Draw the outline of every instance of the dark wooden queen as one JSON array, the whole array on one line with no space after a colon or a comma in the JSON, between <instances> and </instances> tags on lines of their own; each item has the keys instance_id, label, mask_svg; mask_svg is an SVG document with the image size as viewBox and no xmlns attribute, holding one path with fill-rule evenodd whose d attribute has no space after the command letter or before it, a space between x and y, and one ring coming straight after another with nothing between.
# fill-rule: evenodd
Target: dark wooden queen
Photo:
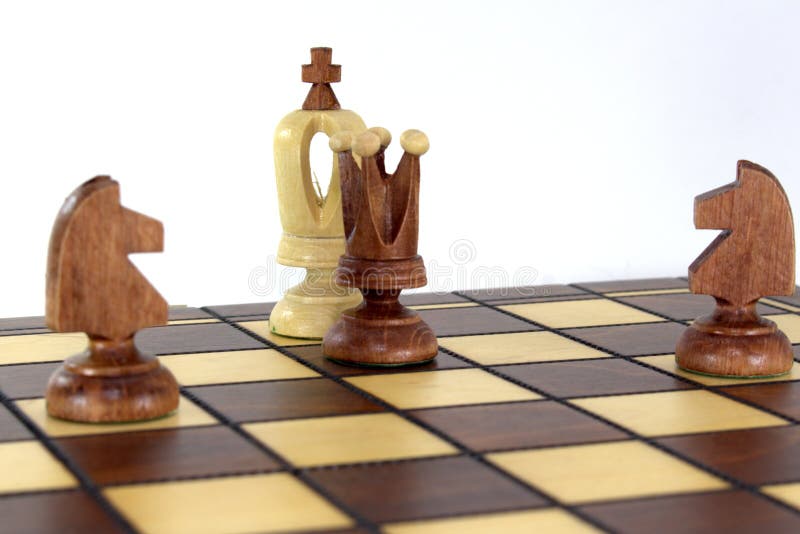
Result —
<instances>
[{"instance_id":1,"label":"dark wooden queen","mask_svg":"<svg viewBox=\"0 0 800 534\"><path fill-rule=\"evenodd\" d=\"M335 281L344 286L358 288L365 299L358 307L345 311L323 339L323 351L328 358L347 364L373 366L398 366L424 363L434 358L439 350L435 334L416 312L400 304L398 299L403 289L420 287L427 284L426 271L422 257L417 253L419 212L420 158L430 147L425 133L415 130L404 131L400 139L404 153L394 174L386 174L383 154L391 139L389 132L382 128L373 128L356 137L346 132L331 136L330 147L337 153L341 180L343 217L346 240L346 253L340 258Z\"/></svg>"}]
</instances>

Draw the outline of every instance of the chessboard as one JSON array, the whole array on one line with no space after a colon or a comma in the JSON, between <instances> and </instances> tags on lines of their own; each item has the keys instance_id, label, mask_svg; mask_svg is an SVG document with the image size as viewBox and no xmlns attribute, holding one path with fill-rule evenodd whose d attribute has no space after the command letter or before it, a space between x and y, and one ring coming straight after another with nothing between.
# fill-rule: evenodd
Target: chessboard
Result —
<instances>
[{"instance_id":1,"label":"chessboard","mask_svg":"<svg viewBox=\"0 0 800 534\"><path fill-rule=\"evenodd\" d=\"M453 532L800 532L800 367L777 378L734 380L687 373L675 367L673 349L689 321L714 309L712 298L689 294L685 278L661 279L407 295L401 300L418 311L437 334L441 350L434 362L420 367L389 369L346 367L325 359L318 343L273 335L268 326L269 303L171 308L169 325L139 331L136 343L159 356L181 383L180 409L173 415L143 423L104 425L71 423L47 417L43 395L48 378L64 357L80 351L87 342L83 334L49 333L41 317L0 320L0 531L6 532L383 532L403 534ZM800 295L762 299L758 312L778 323L800 356Z\"/></svg>"}]
</instances>

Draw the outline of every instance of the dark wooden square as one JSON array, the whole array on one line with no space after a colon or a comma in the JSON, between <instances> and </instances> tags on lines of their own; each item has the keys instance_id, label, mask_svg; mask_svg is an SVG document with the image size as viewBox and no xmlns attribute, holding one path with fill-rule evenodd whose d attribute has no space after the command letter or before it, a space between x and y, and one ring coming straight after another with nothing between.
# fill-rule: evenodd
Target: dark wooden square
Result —
<instances>
[{"instance_id":1,"label":"dark wooden square","mask_svg":"<svg viewBox=\"0 0 800 534\"><path fill-rule=\"evenodd\" d=\"M254 303L227 305L223 305L209 306L204 308L214 313L227 318L231 317L250 316L250 315L257 316L261 319L266 319L269 314L274 307L275 303L271 302L269 303Z\"/></svg>"},{"instance_id":2,"label":"dark wooden square","mask_svg":"<svg viewBox=\"0 0 800 534\"><path fill-rule=\"evenodd\" d=\"M772 410L796 419L800 419L800 382L774 382L740 386L731 386L720 389L735 397Z\"/></svg>"},{"instance_id":3,"label":"dark wooden square","mask_svg":"<svg viewBox=\"0 0 800 534\"><path fill-rule=\"evenodd\" d=\"M485 303L495 306L503 306L515 304L540 303L563 301L573 301L599 299L597 295L590 293L582 293L580 294L576 294L560 296L544 297L538 297L498 300L486 300Z\"/></svg>"},{"instance_id":4,"label":"dark wooden square","mask_svg":"<svg viewBox=\"0 0 800 534\"><path fill-rule=\"evenodd\" d=\"M21 422L9 411L4 407L0 405L0 442L18 440L33 439L33 436Z\"/></svg>"},{"instance_id":5,"label":"dark wooden square","mask_svg":"<svg viewBox=\"0 0 800 534\"><path fill-rule=\"evenodd\" d=\"M453 293L441 293L422 292L418 293L402 293L399 300L404 306L427 305L445 304L469 302L469 300Z\"/></svg>"},{"instance_id":6,"label":"dark wooden square","mask_svg":"<svg viewBox=\"0 0 800 534\"><path fill-rule=\"evenodd\" d=\"M502 373L560 398L614 394L623 394L684 389L692 387L685 382L668 375L657 372L619 358L603 358L603 359L515 365L495 367Z\"/></svg>"},{"instance_id":7,"label":"dark wooden square","mask_svg":"<svg viewBox=\"0 0 800 534\"><path fill-rule=\"evenodd\" d=\"M665 438L656 440L667 447L747 483L755 485L762 485L796 481L800 480L800 436L800 426L787 426L689 435Z\"/></svg>"},{"instance_id":8,"label":"dark wooden square","mask_svg":"<svg viewBox=\"0 0 800 534\"><path fill-rule=\"evenodd\" d=\"M715 303L713 297L707 295L683 294L670 294L666 295L652 295L620 298L619 300L631 305L643 308L663 316L682 321L693 320L699 317L712 313L715 307ZM756 310L761 314L777 314L786 312L777 308L759 303Z\"/></svg>"},{"instance_id":9,"label":"dark wooden square","mask_svg":"<svg viewBox=\"0 0 800 534\"><path fill-rule=\"evenodd\" d=\"M651 355L673 353L677 342L686 327L675 322L661 322L657 323L567 329L561 331L586 342L606 349L623 356Z\"/></svg>"},{"instance_id":10,"label":"dark wooden square","mask_svg":"<svg viewBox=\"0 0 800 534\"><path fill-rule=\"evenodd\" d=\"M84 491L65 491L8 496L0 497L0 531L17 534L24 533L34 534L45 533L122 533L126 532L97 502Z\"/></svg>"},{"instance_id":11,"label":"dark wooden square","mask_svg":"<svg viewBox=\"0 0 800 534\"><path fill-rule=\"evenodd\" d=\"M34 328L32 329L22 329L4 330L0 330L0 337L6 336L27 335L32 334L51 333L50 329L44 328Z\"/></svg>"},{"instance_id":12,"label":"dark wooden square","mask_svg":"<svg viewBox=\"0 0 800 534\"><path fill-rule=\"evenodd\" d=\"M460 291L460 293L474 299L486 302L487 301L509 303L504 301L523 299L527 301L535 302L540 300L544 301L549 299L570 296L586 295L585 291L568 285L544 285L540 286L506 287Z\"/></svg>"},{"instance_id":13,"label":"dark wooden square","mask_svg":"<svg viewBox=\"0 0 800 534\"><path fill-rule=\"evenodd\" d=\"M180 320L203 319L211 318L212 316L205 311L199 308L180 306L169 307L169 320Z\"/></svg>"},{"instance_id":14,"label":"dark wooden square","mask_svg":"<svg viewBox=\"0 0 800 534\"><path fill-rule=\"evenodd\" d=\"M657 278L653 279L640 279L613 281L591 282L575 284L578 287L601 293L619 292L670 289L688 288L688 281L677 278Z\"/></svg>"},{"instance_id":15,"label":"dark wooden square","mask_svg":"<svg viewBox=\"0 0 800 534\"><path fill-rule=\"evenodd\" d=\"M412 412L415 417L444 432L471 449L482 452L608 441L627 438L625 434L587 415L552 401L526 402L429 409Z\"/></svg>"},{"instance_id":16,"label":"dark wooden square","mask_svg":"<svg viewBox=\"0 0 800 534\"><path fill-rule=\"evenodd\" d=\"M779 301L791 305L800 307L800 288L796 287L795 291L793 295L785 296L778 296L770 297L771 299Z\"/></svg>"},{"instance_id":17,"label":"dark wooden square","mask_svg":"<svg viewBox=\"0 0 800 534\"><path fill-rule=\"evenodd\" d=\"M277 461L229 428L222 426L107 434L55 439L56 443L95 481L103 485L186 478L272 471L280 468Z\"/></svg>"},{"instance_id":18,"label":"dark wooden square","mask_svg":"<svg viewBox=\"0 0 800 534\"><path fill-rule=\"evenodd\" d=\"M484 306L423 310L419 311L420 316L431 326L437 336L453 336L473 334L515 332L540 330L539 327Z\"/></svg>"},{"instance_id":19,"label":"dark wooden square","mask_svg":"<svg viewBox=\"0 0 800 534\"><path fill-rule=\"evenodd\" d=\"M628 533L660 533L689 532L699 534L738 533L745 534L749 533L756 534L800 532L800 516L767 500L742 491L726 491L720 492L615 502L584 506L581 510L596 519L613 532Z\"/></svg>"},{"instance_id":20,"label":"dark wooden square","mask_svg":"<svg viewBox=\"0 0 800 534\"><path fill-rule=\"evenodd\" d=\"M145 329L137 333L135 339L138 346L144 351L156 354L171 354L264 348L265 345L243 332L226 323L208 323L204 324L193 324L166 326Z\"/></svg>"},{"instance_id":21,"label":"dark wooden square","mask_svg":"<svg viewBox=\"0 0 800 534\"><path fill-rule=\"evenodd\" d=\"M358 510L371 521L378 523L526 508L538 507L547 504L543 498L495 470L470 457L454 457L379 464L371 464L309 471L309 476L338 499L347 505Z\"/></svg>"},{"instance_id":22,"label":"dark wooden square","mask_svg":"<svg viewBox=\"0 0 800 534\"><path fill-rule=\"evenodd\" d=\"M257 314L253 315L248 315L226 318L232 321L239 323L240 322L263 321L269 317L262 314ZM316 343L319 341L313 340L308 340L309 343Z\"/></svg>"},{"instance_id":23,"label":"dark wooden square","mask_svg":"<svg viewBox=\"0 0 800 534\"><path fill-rule=\"evenodd\" d=\"M306 379L197 387L188 389L195 395L233 420L239 422L259 421L376 412L382 410L381 406L331 380L323 378Z\"/></svg>"},{"instance_id":24,"label":"dark wooden square","mask_svg":"<svg viewBox=\"0 0 800 534\"><path fill-rule=\"evenodd\" d=\"M30 316L32 317L10 318L4 318L0 319L0 331L18 330L37 329L47 329L44 316Z\"/></svg>"},{"instance_id":25,"label":"dark wooden square","mask_svg":"<svg viewBox=\"0 0 800 534\"><path fill-rule=\"evenodd\" d=\"M386 368L374 368L350 366L334 362L324 356L321 345L309 345L307 346L289 346L284 348L304 361L334 376L352 376L368 374L388 374L400 372L429 371L440 369L459 368L471 366L462 360L440 351L432 362L422 365L406 367Z\"/></svg>"},{"instance_id":26,"label":"dark wooden square","mask_svg":"<svg viewBox=\"0 0 800 534\"><path fill-rule=\"evenodd\" d=\"M13 399L43 397L45 393L45 389L49 379L52 374L61 364L61 362L50 362L46 363L39 363L29 364L0 366L0 390L10 398Z\"/></svg>"}]
</instances>

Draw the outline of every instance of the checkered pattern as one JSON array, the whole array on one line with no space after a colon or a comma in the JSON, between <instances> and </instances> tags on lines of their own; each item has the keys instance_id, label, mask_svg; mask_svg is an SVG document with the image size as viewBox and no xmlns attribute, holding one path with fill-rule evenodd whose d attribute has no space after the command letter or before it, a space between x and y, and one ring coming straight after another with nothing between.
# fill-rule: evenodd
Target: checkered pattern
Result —
<instances>
[{"instance_id":1,"label":"checkered pattern","mask_svg":"<svg viewBox=\"0 0 800 534\"><path fill-rule=\"evenodd\" d=\"M47 418L42 395L48 377L63 358L82 349L82 335L48 333L41 318L0 319L0 523L9 531L74 531L215 532L562 532L690 530L694 532L800 531L800 365L787 376L761 380L730 380L690 374L675 368L672 350L689 320L713 309L711 298L689 294L682 278L405 296L437 333L442 351L433 363L417 368L380 370L346 367L325 360L320 345L271 335L266 318L272 305L258 304L173 309L169 325L140 332L139 347L157 354L182 383L180 411L168 418L128 425L79 425ZM800 342L800 300L796 297L763 299L759 312L776 321L795 344Z\"/></svg>"}]
</instances>

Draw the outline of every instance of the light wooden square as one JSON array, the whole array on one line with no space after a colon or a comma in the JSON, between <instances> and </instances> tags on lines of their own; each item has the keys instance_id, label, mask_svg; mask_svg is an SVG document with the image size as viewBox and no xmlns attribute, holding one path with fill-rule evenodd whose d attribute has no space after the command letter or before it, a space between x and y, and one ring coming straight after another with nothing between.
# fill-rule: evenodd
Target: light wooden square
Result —
<instances>
[{"instance_id":1,"label":"light wooden square","mask_svg":"<svg viewBox=\"0 0 800 534\"><path fill-rule=\"evenodd\" d=\"M186 398L181 397L178 409L174 412L164 417L143 422L104 424L97 424L75 423L51 417L46 413L46 404L44 398L18 400L16 403L21 410L49 436L55 437L115 433L183 427L212 425L218 422L206 412Z\"/></svg>"},{"instance_id":2,"label":"light wooden square","mask_svg":"<svg viewBox=\"0 0 800 534\"><path fill-rule=\"evenodd\" d=\"M440 519L425 520L388 524L384 526L382 531L388 534L449 534L453 533L468 534L501 533L508 534L552 533L565 534L587 534L601 532L576 517L563 510L552 508L547 509L518 511Z\"/></svg>"},{"instance_id":3,"label":"light wooden square","mask_svg":"<svg viewBox=\"0 0 800 534\"><path fill-rule=\"evenodd\" d=\"M637 441L618 442L489 454L488 459L505 470L565 502L571 504L608 500L705 491L726 488L727 484L722 480L653 447Z\"/></svg>"},{"instance_id":4,"label":"light wooden square","mask_svg":"<svg viewBox=\"0 0 800 534\"><path fill-rule=\"evenodd\" d=\"M784 332L792 344L800 343L800 316L793 314L779 314L777 315L766 315L765 317L775 322L780 329Z\"/></svg>"},{"instance_id":5,"label":"light wooden square","mask_svg":"<svg viewBox=\"0 0 800 534\"><path fill-rule=\"evenodd\" d=\"M320 344L322 340L315 340L294 338L282 336L272 333L269 324L269 320L260 320L256 321L248 321L235 323L267 340L277 346L288 346L309 345Z\"/></svg>"},{"instance_id":6,"label":"light wooden square","mask_svg":"<svg viewBox=\"0 0 800 534\"><path fill-rule=\"evenodd\" d=\"M168 321L168 325L172 326L176 325L197 324L205 324L212 323L221 322L220 320L212 317L207 318L183 319L172 320Z\"/></svg>"},{"instance_id":7,"label":"light wooden square","mask_svg":"<svg viewBox=\"0 0 800 534\"><path fill-rule=\"evenodd\" d=\"M418 311L424 310L439 309L447 309L458 308L475 307L479 304L472 302L457 302L455 303L429 304L423 305L418 305L408 306L408 308Z\"/></svg>"},{"instance_id":8,"label":"light wooden square","mask_svg":"<svg viewBox=\"0 0 800 534\"><path fill-rule=\"evenodd\" d=\"M765 382L774 382L800 380L800 366L796 361L793 365L789 373L780 376L759 378L732 378L716 377L688 372L681 369L676 365L674 353L673 354L662 355L642 357L636 359L652 366L666 371L674 375L680 376L701 384L709 386L722 386L751 384Z\"/></svg>"},{"instance_id":9,"label":"light wooden square","mask_svg":"<svg viewBox=\"0 0 800 534\"><path fill-rule=\"evenodd\" d=\"M644 436L659 436L787 425L787 421L744 404L705 390L683 390L664 392L574 399L570 402L630 429Z\"/></svg>"},{"instance_id":10,"label":"light wooden square","mask_svg":"<svg viewBox=\"0 0 800 534\"><path fill-rule=\"evenodd\" d=\"M480 335L439 338L439 345L484 365L493 365L564 360L575 360L608 357L608 354L548 331Z\"/></svg>"},{"instance_id":11,"label":"light wooden square","mask_svg":"<svg viewBox=\"0 0 800 534\"><path fill-rule=\"evenodd\" d=\"M189 386L209 384L230 383L253 381L305 378L320 376L316 372L273 349L256 349L250 350L216 352L160 356L161 362L173 372L180 384Z\"/></svg>"},{"instance_id":12,"label":"light wooden square","mask_svg":"<svg viewBox=\"0 0 800 534\"><path fill-rule=\"evenodd\" d=\"M12 364L60 361L70 356L83 352L88 346L88 337L82 333L46 333L22 335L0 336L0 364Z\"/></svg>"},{"instance_id":13,"label":"light wooden square","mask_svg":"<svg viewBox=\"0 0 800 534\"><path fill-rule=\"evenodd\" d=\"M0 493L38 491L68 488L77 486L77 481L61 463L47 451L44 446L35 441L18 441L14 442L0 443Z\"/></svg>"},{"instance_id":14,"label":"light wooden square","mask_svg":"<svg viewBox=\"0 0 800 534\"><path fill-rule=\"evenodd\" d=\"M105 495L137 529L149 533L189 533L198 534L224 532L279 532L299 530L330 530L352 526L352 521L334 506L290 474L272 474L114 487L104 490Z\"/></svg>"},{"instance_id":15,"label":"light wooden square","mask_svg":"<svg viewBox=\"0 0 800 534\"><path fill-rule=\"evenodd\" d=\"M794 312L800 312L800 307L795 306L776 300L765 298L760 299L760 303L764 304L781 309Z\"/></svg>"},{"instance_id":16,"label":"light wooden square","mask_svg":"<svg viewBox=\"0 0 800 534\"><path fill-rule=\"evenodd\" d=\"M691 291L687 288L676 288L672 289L643 290L635 291L624 291L605 293L606 296L611 297L622 297L641 296L660 295L681 294L685 294Z\"/></svg>"},{"instance_id":17,"label":"light wooden square","mask_svg":"<svg viewBox=\"0 0 800 534\"><path fill-rule=\"evenodd\" d=\"M352 463L457 454L457 449L429 432L394 414L388 413L368 414L291 420L246 424L244 428L258 439L285 457L294 465L302 467Z\"/></svg>"},{"instance_id":18,"label":"light wooden square","mask_svg":"<svg viewBox=\"0 0 800 534\"><path fill-rule=\"evenodd\" d=\"M359 376L346 378L348 382L390 403L399 408L408 409L518 401L535 400L543 397L480 369L454 369L447 370Z\"/></svg>"},{"instance_id":19,"label":"light wooden square","mask_svg":"<svg viewBox=\"0 0 800 534\"><path fill-rule=\"evenodd\" d=\"M562 301L538 303L509 305L500 308L552 328L563 328L642 323L663 321L665 319L607 299L590 299L588 300Z\"/></svg>"},{"instance_id":20,"label":"light wooden square","mask_svg":"<svg viewBox=\"0 0 800 534\"><path fill-rule=\"evenodd\" d=\"M786 503L796 508L800 509L800 482L771 485L762 487L761 491Z\"/></svg>"}]
</instances>

